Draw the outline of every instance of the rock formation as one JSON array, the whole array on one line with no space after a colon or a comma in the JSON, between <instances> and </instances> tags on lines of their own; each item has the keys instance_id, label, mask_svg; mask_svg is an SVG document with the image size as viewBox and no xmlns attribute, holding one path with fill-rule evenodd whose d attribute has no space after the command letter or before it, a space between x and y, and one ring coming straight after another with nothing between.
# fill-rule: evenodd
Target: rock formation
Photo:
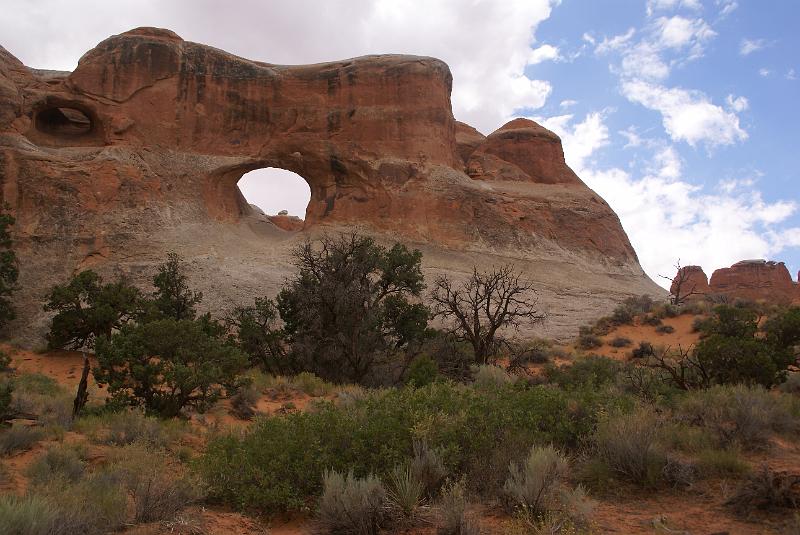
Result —
<instances>
[{"instance_id":1,"label":"rock formation","mask_svg":"<svg viewBox=\"0 0 800 535\"><path fill-rule=\"evenodd\" d=\"M18 220L14 232L21 263L20 319L12 328L19 339L32 340L44 331L48 318L40 309L46 289L89 266L105 274L124 274L142 285L168 250L180 253L189 262L194 283L206 292L208 309L221 310L259 294L273 294L289 270L288 251L306 236L355 227L385 239L401 239L423 249L426 272L465 273L478 266L513 262L539 284L542 308L552 313L546 329L562 335L628 295L660 292L643 271L615 213L566 166L559 137L533 122L517 118L487 137L453 118L450 102L452 78L446 63L427 57L379 55L308 66L282 66L246 60L211 47L185 41L168 29L141 28L108 38L84 55L73 73L31 70L0 46L0 174L2 197ZM311 192L302 232L288 232L277 221L257 216L235 185L244 173L267 166L295 171L309 183Z\"/></svg>"},{"instance_id":2,"label":"rock formation","mask_svg":"<svg viewBox=\"0 0 800 535\"><path fill-rule=\"evenodd\" d=\"M735 263L731 267L718 269L714 271L709 282L705 274L700 266L685 266L676 274L670 290L673 295L678 291L678 283L681 283L681 295L693 299L700 299L710 296L717 296L785 304L800 302L800 282L794 282L784 262L760 260L746 260Z\"/></svg>"}]
</instances>

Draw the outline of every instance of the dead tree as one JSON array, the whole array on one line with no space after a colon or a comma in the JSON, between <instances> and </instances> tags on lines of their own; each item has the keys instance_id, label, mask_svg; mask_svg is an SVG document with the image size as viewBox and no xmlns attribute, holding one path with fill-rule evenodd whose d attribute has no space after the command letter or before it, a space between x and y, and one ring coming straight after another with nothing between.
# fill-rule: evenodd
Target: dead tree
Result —
<instances>
[{"instance_id":1,"label":"dead tree","mask_svg":"<svg viewBox=\"0 0 800 535\"><path fill-rule=\"evenodd\" d=\"M675 266L677 273L674 278L663 275L658 276L671 281L671 285L670 289L671 293L670 298L670 303L674 305L682 305L690 296L700 294L694 290L696 290L696 284L692 284L690 288L684 294L684 285L688 285L690 278L689 272L682 268L680 262L679 258Z\"/></svg>"},{"instance_id":2,"label":"dead tree","mask_svg":"<svg viewBox=\"0 0 800 535\"><path fill-rule=\"evenodd\" d=\"M533 286L514 271L512 266L504 266L485 272L478 272L476 268L467 280L460 284L443 275L436 279L430 296L433 304L432 309L435 317L439 317L449 323L448 330L459 339L469 342L473 347L475 362L486 364L496 349L496 334L500 328L511 328L516 330L524 323L532 325L543 321L546 316L535 308L536 302Z\"/></svg>"},{"instance_id":3,"label":"dead tree","mask_svg":"<svg viewBox=\"0 0 800 535\"><path fill-rule=\"evenodd\" d=\"M695 355L692 346L685 350L679 346L674 352L669 347L655 351L641 366L665 372L674 386L682 390L691 390L711 387L712 381L712 375Z\"/></svg>"},{"instance_id":4,"label":"dead tree","mask_svg":"<svg viewBox=\"0 0 800 535\"><path fill-rule=\"evenodd\" d=\"M88 356L84 353L83 355L84 359L84 366L73 406L72 418L73 420L78 417L88 400L88 377L90 369L90 364Z\"/></svg>"}]
</instances>

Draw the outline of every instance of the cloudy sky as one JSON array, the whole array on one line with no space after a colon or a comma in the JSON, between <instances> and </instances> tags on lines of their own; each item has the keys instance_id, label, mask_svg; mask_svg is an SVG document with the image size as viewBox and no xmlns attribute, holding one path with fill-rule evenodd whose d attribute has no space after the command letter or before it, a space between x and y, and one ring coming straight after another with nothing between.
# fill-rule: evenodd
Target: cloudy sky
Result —
<instances>
[{"instance_id":1,"label":"cloudy sky","mask_svg":"<svg viewBox=\"0 0 800 535\"><path fill-rule=\"evenodd\" d=\"M256 1L174 0L103 1L1 0L0 43L30 67L72 70L82 54L107 36L138 26L167 26L186 39L209 44L252 59L285 64L312 63L374 53L409 53L436 56L448 62L454 75L453 104L455 116L488 134L514 116L530 116L561 135L569 165L617 211L646 271L652 276L671 273L674 262L703 265L707 272L748 257L785 260L795 276L800 266L800 106L796 105L800 94L800 2L793 0L603 0L317 0ZM284 208L302 215L308 199L308 187L299 179L265 171L242 185L248 198L272 213Z\"/></svg>"}]
</instances>

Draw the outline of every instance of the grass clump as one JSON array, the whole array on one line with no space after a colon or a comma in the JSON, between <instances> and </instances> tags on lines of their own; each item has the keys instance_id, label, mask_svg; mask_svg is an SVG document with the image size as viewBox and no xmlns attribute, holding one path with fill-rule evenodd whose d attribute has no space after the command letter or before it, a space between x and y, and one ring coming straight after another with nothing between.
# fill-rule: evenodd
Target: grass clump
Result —
<instances>
[{"instance_id":1,"label":"grass clump","mask_svg":"<svg viewBox=\"0 0 800 535\"><path fill-rule=\"evenodd\" d=\"M43 485L54 479L59 479L73 484L83 478L86 468L85 452L82 447L62 444L58 444L51 447L27 468L26 474L33 485Z\"/></svg>"},{"instance_id":2,"label":"grass clump","mask_svg":"<svg viewBox=\"0 0 800 535\"><path fill-rule=\"evenodd\" d=\"M205 487L195 475L187 473L172 463L170 457L162 450L157 449L148 444L134 444L126 447L116 454L118 458L111 470L117 475L133 499L135 522L151 522L169 519L175 516L180 510L204 497Z\"/></svg>"},{"instance_id":3,"label":"grass clump","mask_svg":"<svg viewBox=\"0 0 800 535\"><path fill-rule=\"evenodd\" d=\"M705 477L740 477L750 473L750 467L747 462L743 459L739 451L735 449L707 449L700 452L697 458L697 467L701 475Z\"/></svg>"},{"instance_id":4,"label":"grass clump","mask_svg":"<svg viewBox=\"0 0 800 535\"><path fill-rule=\"evenodd\" d=\"M727 502L738 514L747 514L756 509L767 510L783 509L796 510L800 505L800 493L797 489L800 484L800 476L774 471L764 465L761 470L753 474L741 484L734 494Z\"/></svg>"},{"instance_id":5,"label":"grass clump","mask_svg":"<svg viewBox=\"0 0 800 535\"><path fill-rule=\"evenodd\" d=\"M792 430L796 425L796 421L792 414L790 400L788 396L766 391L762 387L739 385L719 385L703 391L696 391L689 394L682 400L677 409L678 417L704 427L714 433L723 447L738 446L744 449L760 449L768 444L772 433Z\"/></svg>"},{"instance_id":6,"label":"grass clump","mask_svg":"<svg viewBox=\"0 0 800 535\"><path fill-rule=\"evenodd\" d=\"M186 432L186 424L178 420L163 420L155 417L147 416L140 410L133 409L116 412L107 412L97 415L90 415L80 418L75 425L76 430L87 435L92 442L109 445L123 446L136 442L145 443L158 447L165 447L178 440L181 435Z\"/></svg>"},{"instance_id":7,"label":"grass clump","mask_svg":"<svg viewBox=\"0 0 800 535\"><path fill-rule=\"evenodd\" d=\"M598 336L594 334L590 333L581 334L578 339L576 345L579 349L584 350L588 350L595 349L601 347L603 343L602 339Z\"/></svg>"},{"instance_id":8,"label":"grass clump","mask_svg":"<svg viewBox=\"0 0 800 535\"><path fill-rule=\"evenodd\" d=\"M596 456L605 463L615 475L640 486L654 486L659 482L666 459L663 451L657 441L659 433L659 420L643 408L633 413L614 416L599 424L595 437Z\"/></svg>"},{"instance_id":9,"label":"grass clump","mask_svg":"<svg viewBox=\"0 0 800 535\"><path fill-rule=\"evenodd\" d=\"M32 449L34 445L44 438L45 432L40 428L21 425L14 425L4 429L0 428L0 456L7 456L19 451L24 451Z\"/></svg>"},{"instance_id":10,"label":"grass clump","mask_svg":"<svg viewBox=\"0 0 800 535\"><path fill-rule=\"evenodd\" d=\"M501 367L494 365L478 365L474 367L473 372L474 380L476 385L482 387L501 386L509 383L514 382L515 378Z\"/></svg>"},{"instance_id":11,"label":"grass clump","mask_svg":"<svg viewBox=\"0 0 800 535\"><path fill-rule=\"evenodd\" d=\"M568 466L566 458L552 446L541 447L535 446L530 449L526 459L521 463L512 462L509 468L509 475L503 488L504 493L511 504L516 508L520 508L530 514L537 516L555 508L558 497L567 474Z\"/></svg>"},{"instance_id":12,"label":"grass clump","mask_svg":"<svg viewBox=\"0 0 800 535\"><path fill-rule=\"evenodd\" d=\"M439 526L436 532L440 535L481 535L481 530L476 520L467 513L468 505L465 488L463 481L459 481L450 483L444 490L439 505Z\"/></svg>"},{"instance_id":13,"label":"grass clump","mask_svg":"<svg viewBox=\"0 0 800 535\"><path fill-rule=\"evenodd\" d=\"M359 478L350 473L343 475L335 471L326 471L323 477L323 490L317 511L316 520L323 532L332 534L377 535L386 519L387 493L379 479L373 476Z\"/></svg>"}]
</instances>

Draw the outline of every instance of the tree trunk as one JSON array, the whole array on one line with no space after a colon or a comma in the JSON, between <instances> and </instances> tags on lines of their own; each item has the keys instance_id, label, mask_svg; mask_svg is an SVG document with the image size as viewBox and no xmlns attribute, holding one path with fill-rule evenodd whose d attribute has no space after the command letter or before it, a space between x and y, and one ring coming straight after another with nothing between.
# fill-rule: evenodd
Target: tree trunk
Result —
<instances>
[{"instance_id":1,"label":"tree trunk","mask_svg":"<svg viewBox=\"0 0 800 535\"><path fill-rule=\"evenodd\" d=\"M72 417L73 420L79 416L88 399L88 378L90 367L88 356L84 352L84 363L83 370L74 402Z\"/></svg>"}]
</instances>

